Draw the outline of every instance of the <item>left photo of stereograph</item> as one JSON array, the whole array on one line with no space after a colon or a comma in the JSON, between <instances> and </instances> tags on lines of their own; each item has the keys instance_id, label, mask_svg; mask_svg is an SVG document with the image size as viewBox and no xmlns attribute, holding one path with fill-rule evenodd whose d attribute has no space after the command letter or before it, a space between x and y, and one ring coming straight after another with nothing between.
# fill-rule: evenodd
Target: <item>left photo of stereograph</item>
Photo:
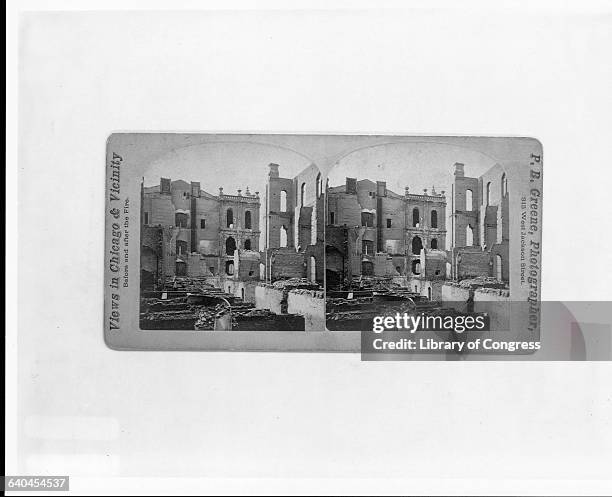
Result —
<instances>
[{"instance_id":1,"label":"left photo of stereograph","mask_svg":"<svg viewBox=\"0 0 612 497\"><path fill-rule=\"evenodd\" d=\"M139 320L140 330L252 331L323 331L325 327L324 301L323 184L320 170L302 156L290 150L247 141L219 142L174 149L147 164L141 183L139 204L140 218L140 299Z\"/></svg>"}]
</instances>

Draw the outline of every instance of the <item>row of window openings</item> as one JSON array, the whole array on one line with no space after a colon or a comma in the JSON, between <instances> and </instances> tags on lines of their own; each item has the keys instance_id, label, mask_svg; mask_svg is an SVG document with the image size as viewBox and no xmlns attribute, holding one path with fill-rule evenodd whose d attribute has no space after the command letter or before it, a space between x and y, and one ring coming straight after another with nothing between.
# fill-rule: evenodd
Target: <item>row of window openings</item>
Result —
<instances>
[{"instance_id":1,"label":"row of window openings","mask_svg":"<svg viewBox=\"0 0 612 497\"><path fill-rule=\"evenodd\" d=\"M188 215L184 213L175 213L175 226L181 228L188 228L188 224L189 220ZM228 228L233 228L234 219L233 218L233 213L232 209L228 209L226 216L226 223ZM252 229L252 217L250 211L246 211L245 216L244 229ZM144 224L147 225L149 224L149 213L145 211L144 216ZM200 229L206 229L206 219L202 218L200 221Z\"/></svg>"},{"instance_id":2,"label":"row of window openings","mask_svg":"<svg viewBox=\"0 0 612 497\"><path fill-rule=\"evenodd\" d=\"M361 215L361 225L364 227L374 227L374 213L362 212ZM420 213L418 208L414 208L412 214L412 227L420 227ZM431 219L430 228L438 228L438 220L437 211L431 211ZM330 224L333 225L335 224L335 213L330 211ZM387 217L386 222L386 228L392 228L392 219Z\"/></svg>"},{"instance_id":3,"label":"row of window openings","mask_svg":"<svg viewBox=\"0 0 612 497\"><path fill-rule=\"evenodd\" d=\"M370 275L374 275L374 266L372 262L368 261L362 261L362 274L367 276ZM411 267L412 274L417 275L421 275L421 264L418 260L412 262ZM401 273L402 272L400 266L396 266L396 272ZM435 270L435 275L438 276L440 275L440 269ZM415 291L419 291L416 288L418 287L415 287Z\"/></svg>"},{"instance_id":4,"label":"row of window openings","mask_svg":"<svg viewBox=\"0 0 612 497\"><path fill-rule=\"evenodd\" d=\"M466 227L465 236L465 246L473 246L474 244L474 229L469 223Z\"/></svg>"},{"instance_id":5,"label":"row of window openings","mask_svg":"<svg viewBox=\"0 0 612 497\"><path fill-rule=\"evenodd\" d=\"M473 211L473 193L471 189L467 189L465 193L466 211ZM508 187L506 174L505 173L502 175L500 189L502 199L508 194ZM486 206L490 205L491 195L491 182L486 183L486 195L483 195L482 188L481 184L481 200L486 199Z\"/></svg>"},{"instance_id":6,"label":"row of window openings","mask_svg":"<svg viewBox=\"0 0 612 497\"><path fill-rule=\"evenodd\" d=\"M235 240L233 237L229 237L226 241L226 255L233 256L237 247ZM176 254L180 256L184 255L188 253L187 248L187 242L180 240L176 242ZM250 239L246 239L244 243L244 250L252 250L252 244Z\"/></svg>"},{"instance_id":7,"label":"row of window openings","mask_svg":"<svg viewBox=\"0 0 612 497\"><path fill-rule=\"evenodd\" d=\"M181 261L176 263L176 272L177 276L186 276L187 272L185 263ZM234 265L232 261L228 261L226 264L225 269L226 274L230 276L234 274ZM210 266L209 270L212 275L216 274L214 266ZM253 277L254 271L250 270L248 274ZM228 293L231 293L231 287L228 287ZM244 289L242 289L242 298L244 298Z\"/></svg>"},{"instance_id":8,"label":"row of window openings","mask_svg":"<svg viewBox=\"0 0 612 497\"><path fill-rule=\"evenodd\" d=\"M418 237L414 237L411 243L411 251L413 255L419 255L423 247L423 244L421 238L417 236ZM362 240L362 254L367 255L374 255L374 242L369 240ZM430 247L433 251L438 249L438 242L435 238L430 241Z\"/></svg>"},{"instance_id":9,"label":"row of window openings","mask_svg":"<svg viewBox=\"0 0 612 497\"><path fill-rule=\"evenodd\" d=\"M287 212L287 190L281 190L280 195L280 212ZM306 182L302 182L300 189L300 206L303 207L304 205L306 194ZM322 192L322 181L320 173L316 179L316 198L319 198Z\"/></svg>"}]
</instances>

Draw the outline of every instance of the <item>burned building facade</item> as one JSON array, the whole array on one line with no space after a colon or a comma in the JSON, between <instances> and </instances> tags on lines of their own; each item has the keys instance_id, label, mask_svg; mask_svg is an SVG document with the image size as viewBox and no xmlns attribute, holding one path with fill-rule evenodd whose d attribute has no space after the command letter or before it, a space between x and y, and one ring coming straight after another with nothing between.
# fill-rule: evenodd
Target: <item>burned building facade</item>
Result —
<instances>
[{"instance_id":1,"label":"burned building facade","mask_svg":"<svg viewBox=\"0 0 612 497\"><path fill-rule=\"evenodd\" d=\"M217 196L200 189L200 183L161 178L159 186L142 187L141 204L141 288L146 289L162 288L167 279L175 276L204 278L208 283L232 293L241 292L244 298L244 287L238 283L260 279L260 255L259 251L260 229L259 224L260 198L258 192L252 194L248 189L243 193L239 189L236 195L227 195L221 187Z\"/></svg>"},{"instance_id":2,"label":"burned building facade","mask_svg":"<svg viewBox=\"0 0 612 497\"><path fill-rule=\"evenodd\" d=\"M476 277L489 277L509 284L509 211L508 180L505 170L499 165L495 165L479 177L465 177L464 164L455 163L454 170L452 228L453 235L452 260L452 271L453 279L458 280Z\"/></svg>"},{"instance_id":3,"label":"burned building facade","mask_svg":"<svg viewBox=\"0 0 612 497\"><path fill-rule=\"evenodd\" d=\"M269 164L269 168L265 204L266 212L265 221L265 280L269 282L293 278L307 278L311 283L324 284L324 195L322 177L318 168L313 164L306 168L293 178L280 177L279 164Z\"/></svg>"},{"instance_id":4,"label":"burned building facade","mask_svg":"<svg viewBox=\"0 0 612 497\"><path fill-rule=\"evenodd\" d=\"M347 178L343 186L327 187L326 252L326 274L328 287L349 287L363 276L396 278L398 282L408 286L416 292L432 297L432 285L439 284L446 278L446 199L443 191L438 194L433 187L429 194L426 188L422 194L411 193L407 186L402 196L386 188L386 182Z\"/></svg>"}]
</instances>

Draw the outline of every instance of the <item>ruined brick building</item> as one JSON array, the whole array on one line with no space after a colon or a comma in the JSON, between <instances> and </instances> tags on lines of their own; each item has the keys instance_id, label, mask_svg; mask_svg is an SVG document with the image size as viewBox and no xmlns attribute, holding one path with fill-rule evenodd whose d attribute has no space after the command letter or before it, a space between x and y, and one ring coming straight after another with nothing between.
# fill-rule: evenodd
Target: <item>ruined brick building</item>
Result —
<instances>
[{"instance_id":1,"label":"ruined brick building","mask_svg":"<svg viewBox=\"0 0 612 497\"><path fill-rule=\"evenodd\" d=\"M362 276L396 277L401 282L406 283L417 292L432 296L432 288L435 284L439 286L446 277L446 199L443 191L438 194L433 187L429 194L426 188L422 194L410 193L408 186L402 196L386 188L386 182L347 178L343 186L327 187L326 264L327 287L352 286Z\"/></svg>"},{"instance_id":2,"label":"ruined brick building","mask_svg":"<svg viewBox=\"0 0 612 497\"><path fill-rule=\"evenodd\" d=\"M496 165L479 177L465 177L464 164L455 163L454 171L452 230L453 234L452 261L452 278L458 280L474 277L485 276L509 283L509 212L508 179L504 170L500 165Z\"/></svg>"},{"instance_id":3,"label":"ruined brick building","mask_svg":"<svg viewBox=\"0 0 612 497\"><path fill-rule=\"evenodd\" d=\"M190 182L161 178L159 186L142 187L141 210L141 289L151 289L163 286L167 278L174 276L204 277L211 284L232 293L244 296L245 289L244 282L259 280L260 274L260 258L259 247L260 231L259 222L260 200L259 193L239 190L236 195L225 194L221 187L217 196L200 189L200 182Z\"/></svg>"},{"instance_id":4,"label":"ruined brick building","mask_svg":"<svg viewBox=\"0 0 612 497\"><path fill-rule=\"evenodd\" d=\"M265 248L263 254L265 261L265 279L269 282L291 278L306 278L311 282L323 285L324 279L324 196L322 177L318 168L313 164L303 170L293 178L285 178L280 176L278 164L269 164L269 169L265 203L266 212L265 221Z\"/></svg>"}]
</instances>

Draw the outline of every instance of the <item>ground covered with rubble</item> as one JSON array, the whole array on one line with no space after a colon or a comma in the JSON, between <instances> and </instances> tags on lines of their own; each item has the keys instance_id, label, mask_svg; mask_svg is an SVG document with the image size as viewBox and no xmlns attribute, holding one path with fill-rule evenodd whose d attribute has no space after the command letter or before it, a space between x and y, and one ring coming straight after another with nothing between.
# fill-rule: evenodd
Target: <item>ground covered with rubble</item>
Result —
<instances>
[{"instance_id":1,"label":"ground covered with rubble","mask_svg":"<svg viewBox=\"0 0 612 497\"><path fill-rule=\"evenodd\" d=\"M141 292L140 329L147 330L247 331L265 330L270 331L303 331L305 325L303 316L285 313L277 314L267 309L257 309L253 303L245 302L241 298L208 284L203 278L191 277L174 277L166 282L161 290ZM288 293L289 289L302 288L308 289L309 285L303 281L288 281L278 282L278 288L286 288Z\"/></svg>"}]
</instances>

